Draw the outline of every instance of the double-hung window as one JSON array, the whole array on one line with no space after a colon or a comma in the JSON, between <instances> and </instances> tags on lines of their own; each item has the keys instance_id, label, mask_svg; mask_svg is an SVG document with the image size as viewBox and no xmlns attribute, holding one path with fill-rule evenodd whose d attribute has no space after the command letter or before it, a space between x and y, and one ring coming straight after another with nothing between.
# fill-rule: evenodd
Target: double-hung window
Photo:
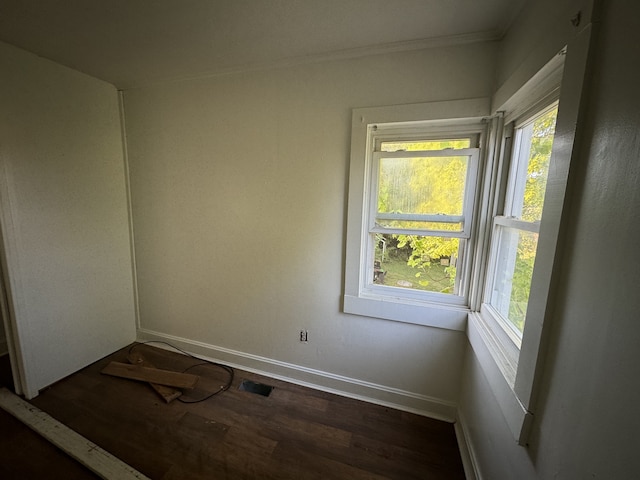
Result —
<instances>
[{"instance_id":1,"label":"double-hung window","mask_svg":"<svg viewBox=\"0 0 640 480\"><path fill-rule=\"evenodd\" d=\"M585 76L589 37L588 32L558 54L516 92L503 100L494 119L490 142L497 147L488 157L487 176L490 180L486 202L486 229L475 253L480 267L472 298L467 333L470 343L507 423L517 441L525 446L535 419L536 403L541 367L544 357L546 333L552 320L556 301L554 283L558 277L562 244L562 228L566 213L571 165L579 153L574 149L576 126L579 122L581 87ZM564 61L570 48L574 50L573 62Z\"/></svg>"},{"instance_id":2,"label":"double-hung window","mask_svg":"<svg viewBox=\"0 0 640 480\"><path fill-rule=\"evenodd\" d=\"M508 176L501 214L494 217L493 224L493 245L488 280L485 292L485 301L487 310L500 324L518 349L520 349L526 316L537 249L538 239L544 203L546 186L557 115L557 104L553 103L530 117L526 117L508 128L513 140Z\"/></svg>"},{"instance_id":3,"label":"double-hung window","mask_svg":"<svg viewBox=\"0 0 640 480\"><path fill-rule=\"evenodd\" d=\"M371 181L369 198L368 235L364 288L372 292L393 294L396 289L404 289L403 295L436 300L439 294L453 295L457 300L440 297L445 300L462 302L463 287L458 267L464 268L470 234L478 166L477 135L434 137L425 128L403 129L399 131L392 126L370 126L371 160Z\"/></svg>"},{"instance_id":4,"label":"double-hung window","mask_svg":"<svg viewBox=\"0 0 640 480\"><path fill-rule=\"evenodd\" d=\"M480 311L471 313L468 336L515 438L523 445L526 441L532 419L531 400L535 371L555 252L560 202L566 184L565 169L558 166L558 156L553 156L558 107L557 90L516 115L507 112L504 128L497 129L495 135L502 138L503 160L495 165L493 194L495 209L489 225L490 243ZM556 202L545 202L550 190Z\"/></svg>"},{"instance_id":5,"label":"double-hung window","mask_svg":"<svg viewBox=\"0 0 640 480\"><path fill-rule=\"evenodd\" d=\"M587 61L590 32L586 29L514 93L506 86L491 99L462 100L400 106L357 109L353 111L345 267L344 312L429 326L465 331L470 343L512 433L520 444L525 444L532 425L545 337L554 308L554 281L558 278L562 227L567 202L571 165L579 153L574 147ZM565 65L565 55L573 47L573 60Z\"/></svg>"},{"instance_id":6,"label":"double-hung window","mask_svg":"<svg viewBox=\"0 0 640 480\"><path fill-rule=\"evenodd\" d=\"M488 111L488 103L485 99L371 109L355 110L352 146L344 308L345 312L412 323L463 330L467 315L475 228L475 212L479 195L479 173L481 162L481 146L486 139L486 123L482 118ZM455 116L457 112L473 114Z\"/></svg>"}]
</instances>

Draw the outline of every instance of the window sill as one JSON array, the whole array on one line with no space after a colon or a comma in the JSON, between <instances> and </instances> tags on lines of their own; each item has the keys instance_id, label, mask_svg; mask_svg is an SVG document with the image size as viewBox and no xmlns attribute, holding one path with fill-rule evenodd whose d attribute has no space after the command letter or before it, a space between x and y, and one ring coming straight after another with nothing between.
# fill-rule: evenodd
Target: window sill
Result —
<instances>
[{"instance_id":1,"label":"window sill","mask_svg":"<svg viewBox=\"0 0 640 480\"><path fill-rule=\"evenodd\" d=\"M469 312L468 308L459 306L416 301L380 296L356 296L346 294L344 298L344 312L364 316L415 324L458 331L465 331Z\"/></svg>"},{"instance_id":2,"label":"window sill","mask_svg":"<svg viewBox=\"0 0 640 480\"><path fill-rule=\"evenodd\" d=\"M468 315L467 335L470 343L508 426L517 442L521 445L525 445L532 418L532 414L523 405L513 388L517 366L514 362L510 352L503 348L480 313L473 312Z\"/></svg>"}]
</instances>

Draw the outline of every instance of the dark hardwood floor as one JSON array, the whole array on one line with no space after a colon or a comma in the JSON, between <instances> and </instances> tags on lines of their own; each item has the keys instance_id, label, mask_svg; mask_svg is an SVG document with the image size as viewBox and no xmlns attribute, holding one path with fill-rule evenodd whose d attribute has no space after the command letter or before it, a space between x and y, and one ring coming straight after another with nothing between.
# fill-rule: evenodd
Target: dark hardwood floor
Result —
<instances>
[{"instance_id":1,"label":"dark hardwood floor","mask_svg":"<svg viewBox=\"0 0 640 480\"><path fill-rule=\"evenodd\" d=\"M126 362L128 349L123 349L44 390L32 403L143 473L153 479L262 479L328 480L333 479L409 480L414 479L446 480L465 479L452 424L334 395L237 370L230 389L203 402L186 404L177 401L167 404L146 384L100 374L100 370L111 360ZM199 366L188 371L200 376L198 387L182 399L193 400L219 390L229 376L224 370L208 366ZM180 371L195 363L193 359L146 345L137 345L136 350L143 353L156 367ZM275 387L268 397L240 390L239 385L245 378Z\"/></svg>"},{"instance_id":2,"label":"dark hardwood floor","mask_svg":"<svg viewBox=\"0 0 640 480\"><path fill-rule=\"evenodd\" d=\"M90 480L100 478L87 469L36 433L31 430L4 410L0 409L0 477L4 480L42 479L53 480Z\"/></svg>"},{"instance_id":3,"label":"dark hardwood floor","mask_svg":"<svg viewBox=\"0 0 640 480\"><path fill-rule=\"evenodd\" d=\"M5 355L0 356L0 385L5 387L14 392L13 384L13 380L9 355L5 353Z\"/></svg>"},{"instance_id":4,"label":"dark hardwood floor","mask_svg":"<svg viewBox=\"0 0 640 480\"><path fill-rule=\"evenodd\" d=\"M47 479L52 480L92 480L100 478L94 474L12 416L0 408L0 479L7 480ZM12 379L8 354L0 358L0 385L13 391Z\"/></svg>"}]
</instances>

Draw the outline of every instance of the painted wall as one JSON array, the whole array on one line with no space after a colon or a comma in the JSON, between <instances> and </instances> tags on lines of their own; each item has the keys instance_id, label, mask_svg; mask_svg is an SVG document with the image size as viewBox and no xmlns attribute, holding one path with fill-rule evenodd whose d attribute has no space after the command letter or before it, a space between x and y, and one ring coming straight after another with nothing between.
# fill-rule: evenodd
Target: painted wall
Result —
<instances>
[{"instance_id":1,"label":"painted wall","mask_svg":"<svg viewBox=\"0 0 640 480\"><path fill-rule=\"evenodd\" d=\"M516 445L493 399L491 391L473 351L469 349L465 361L461 399L461 411L481 476L485 479L579 479L594 478L612 480L640 477L640 458L637 453L637 433L640 429L640 421L634 413L640 401L640 325L637 321L640 301L635 291L640 283L638 239L640 235L640 165L638 161L640 120L639 67L629 59L638 58L640 38L640 7L632 0L610 0L603 3L601 29L595 40L593 70L588 94L586 123L582 127L581 151L568 218L567 246L562 253L561 275L551 333L551 340L544 367L541 389L529 447L525 448Z\"/></svg>"},{"instance_id":2,"label":"painted wall","mask_svg":"<svg viewBox=\"0 0 640 480\"><path fill-rule=\"evenodd\" d=\"M341 314L351 108L482 97L491 94L496 44L486 43L375 56L183 82L125 91L125 103L140 309L140 338L160 338L226 362L346 392L424 410L451 418L458 395L465 341L464 333ZM298 330L309 330L309 343L299 343Z\"/></svg>"},{"instance_id":3,"label":"painted wall","mask_svg":"<svg viewBox=\"0 0 640 480\"><path fill-rule=\"evenodd\" d=\"M117 90L110 85L5 44L0 44L0 213L10 281L10 291L26 374L27 395L35 395L39 389L135 340L135 324L127 196Z\"/></svg>"},{"instance_id":4,"label":"painted wall","mask_svg":"<svg viewBox=\"0 0 640 480\"><path fill-rule=\"evenodd\" d=\"M523 10L510 27L499 47L499 59L496 70L496 84L497 88L495 103L499 106L539 70L541 66L545 64L565 46L573 28L572 20L578 17L583 24L589 19L592 8L593 0L535 0L528 2Z\"/></svg>"}]
</instances>

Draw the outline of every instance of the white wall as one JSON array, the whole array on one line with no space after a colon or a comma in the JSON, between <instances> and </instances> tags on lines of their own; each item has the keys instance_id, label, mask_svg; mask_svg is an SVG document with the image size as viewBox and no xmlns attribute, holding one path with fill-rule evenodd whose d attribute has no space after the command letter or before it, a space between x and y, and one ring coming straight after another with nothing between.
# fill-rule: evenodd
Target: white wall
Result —
<instances>
[{"instance_id":1,"label":"white wall","mask_svg":"<svg viewBox=\"0 0 640 480\"><path fill-rule=\"evenodd\" d=\"M640 114L640 68L632 59L638 58L640 37L640 7L632 0L611 0L603 4L601 32L595 38L593 70L588 94L586 123L578 128L582 133L580 160L573 175L573 190L556 304L530 444L527 448L517 446L505 423L473 350L469 348L465 361L461 399L461 413L481 478L493 480L568 479L594 478L610 480L640 478L637 434L640 429L640 421L635 413L640 402L640 326L638 319L640 300L638 295L640 255L637 245L640 234L640 165L638 161ZM556 10L544 10L546 2L537 2L542 11L567 11L560 4ZM528 12L534 18L541 18L538 12ZM525 38L524 32L518 32L519 38Z\"/></svg>"},{"instance_id":2,"label":"white wall","mask_svg":"<svg viewBox=\"0 0 640 480\"><path fill-rule=\"evenodd\" d=\"M522 12L516 19L504 38L500 43L499 61L496 70L496 84L498 88L495 97L495 106L501 106L505 100L512 95L545 64L565 46L573 30L572 19L579 14L582 25L589 21L593 0L534 0L528 2Z\"/></svg>"},{"instance_id":3,"label":"white wall","mask_svg":"<svg viewBox=\"0 0 640 480\"><path fill-rule=\"evenodd\" d=\"M118 94L113 86L5 44L0 44L0 212L9 276L10 295L24 368L26 393L31 397L41 388L135 340L135 324L129 229L123 148L119 116Z\"/></svg>"},{"instance_id":4,"label":"white wall","mask_svg":"<svg viewBox=\"0 0 640 480\"><path fill-rule=\"evenodd\" d=\"M125 102L140 308L141 338L163 338L192 350L238 365L421 410L451 418L457 398L465 341L464 333L341 314L351 108L489 96L492 88L496 44L486 43L375 56L176 83L126 91ZM309 344L298 342L298 330L309 329Z\"/></svg>"}]
</instances>

